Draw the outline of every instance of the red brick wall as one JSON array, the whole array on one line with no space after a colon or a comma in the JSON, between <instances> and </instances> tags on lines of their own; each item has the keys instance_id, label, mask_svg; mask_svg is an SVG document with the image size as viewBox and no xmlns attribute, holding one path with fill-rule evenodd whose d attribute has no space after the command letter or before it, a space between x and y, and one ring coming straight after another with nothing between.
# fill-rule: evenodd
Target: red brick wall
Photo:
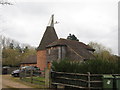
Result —
<instances>
[{"instance_id":1,"label":"red brick wall","mask_svg":"<svg viewBox=\"0 0 120 90\"><path fill-rule=\"evenodd\" d=\"M46 50L39 50L41 51L37 51L37 67L41 68L40 69L40 70L44 70L46 67Z\"/></svg>"},{"instance_id":2,"label":"red brick wall","mask_svg":"<svg viewBox=\"0 0 120 90\"><path fill-rule=\"evenodd\" d=\"M26 66L37 66L37 64L22 64L20 65L21 67Z\"/></svg>"}]
</instances>

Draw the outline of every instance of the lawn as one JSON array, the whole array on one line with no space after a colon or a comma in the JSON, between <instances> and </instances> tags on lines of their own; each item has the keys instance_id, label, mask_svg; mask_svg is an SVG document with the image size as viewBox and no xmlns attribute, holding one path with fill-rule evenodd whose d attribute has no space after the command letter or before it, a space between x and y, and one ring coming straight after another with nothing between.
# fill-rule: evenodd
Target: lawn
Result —
<instances>
[{"instance_id":1,"label":"lawn","mask_svg":"<svg viewBox=\"0 0 120 90\"><path fill-rule=\"evenodd\" d=\"M45 85L45 78L43 77L31 77L33 78L29 77L25 77L24 79L21 79L27 82L29 82L33 84L44 85Z\"/></svg>"}]
</instances>

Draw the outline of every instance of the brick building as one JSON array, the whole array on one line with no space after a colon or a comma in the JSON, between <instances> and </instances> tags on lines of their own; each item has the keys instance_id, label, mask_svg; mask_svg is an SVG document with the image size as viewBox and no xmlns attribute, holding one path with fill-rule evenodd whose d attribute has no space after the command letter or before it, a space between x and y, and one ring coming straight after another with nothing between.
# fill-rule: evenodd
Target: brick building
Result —
<instances>
[{"instance_id":1,"label":"brick building","mask_svg":"<svg viewBox=\"0 0 120 90\"><path fill-rule=\"evenodd\" d=\"M48 26L47 27L40 43L37 49L37 67L38 67L42 70L44 70L46 67L48 62L52 62L54 60L60 60L66 58L70 60L74 60L81 61L90 59L94 59L95 58L93 54L92 54L94 51L94 49L93 49L87 45L81 42L76 41L72 40L62 39L58 39L58 37L55 31L54 26L54 17L52 14L52 18L50 22L50 25Z\"/></svg>"},{"instance_id":2,"label":"brick building","mask_svg":"<svg viewBox=\"0 0 120 90\"><path fill-rule=\"evenodd\" d=\"M58 38L58 37L55 31L53 23L54 22L53 19L54 16L52 14L52 19L49 26L47 26L47 27L41 41L37 49L37 67L38 67L42 70L44 70L46 66L47 61L46 60L46 46L51 43L59 39Z\"/></svg>"}]
</instances>

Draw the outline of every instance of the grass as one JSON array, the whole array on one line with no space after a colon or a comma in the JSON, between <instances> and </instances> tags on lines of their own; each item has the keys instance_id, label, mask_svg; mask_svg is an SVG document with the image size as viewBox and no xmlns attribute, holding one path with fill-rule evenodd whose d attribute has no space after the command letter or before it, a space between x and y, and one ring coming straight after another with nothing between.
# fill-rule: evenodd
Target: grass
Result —
<instances>
[{"instance_id":1,"label":"grass","mask_svg":"<svg viewBox=\"0 0 120 90\"><path fill-rule=\"evenodd\" d=\"M33 79L31 80L31 77L26 77L26 78L22 79L24 81L31 83L31 84L34 84L34 85L39 86L37 88L44 88L45 82L44 82L45 81L45 78L44 77L33 77ZM31 82L32 81L32 82Z\"/></svg>"},{"instance_id":2,"label":"grass","mask_svg":"<svg viewBox=\"0 0 120 90\"><path fill-rule=\"evenodd\" d=\"M33 79L36 79L41 81L45 81L45 78L43 77L33 77Z\"/></svg>"}]
</instances>

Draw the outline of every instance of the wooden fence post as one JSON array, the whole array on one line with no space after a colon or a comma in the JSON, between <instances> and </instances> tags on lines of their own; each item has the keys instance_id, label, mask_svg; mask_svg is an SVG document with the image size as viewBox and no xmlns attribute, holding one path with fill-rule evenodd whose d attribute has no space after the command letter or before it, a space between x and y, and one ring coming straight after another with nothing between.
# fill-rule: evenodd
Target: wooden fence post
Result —
<instances>
[{"instance_id":1,"label":"wooden fence post","mask_svg":"<svg viewBox=\"0 0 120 90\"><path fill-rule=\"evenodd\" d=\"M46 68L45 71L45 86L46 88L50 88L51 86L51 73L50 69Z\"/></svg>"},{"instance_id":2,"label":"wooden fence post","mask_svg":"<svg viewBox=\"0 0 120 90\"><path fill-rule=\"evenodd\" d=\"M22 78L22 72L20 67L20 71L19 76L21 80Z\"/></svg>"},{"instance_id":3,"label":"wooden fence post","mask_svg":"<svg viewBox=\"0 0 120 90\"><path fill-rule=\"evenodd\" d=\"M33 70L31 68L31 74L30 72L31 76L30 74L31 78L31 83L33 83Z\"/></svg>"},{"instance_id":4,"label":"wooden fence post","mask_svg":"<svg viewBox=\"0 0 120 90\"><path fill-rule=\"evenodd\" d=\"M27 72L25 68L24 78L26 78L26 74Z\"/></svg>"},{"instance_id":5,"label":"wooden fence post","mask_svg":"<svg viewBox=\"0 0 120 90\"><path fill-rule=\"evenodd\" d=\"M90 90L90 72L88 72L88 90Z\"/></svg>"}]
</instances>

